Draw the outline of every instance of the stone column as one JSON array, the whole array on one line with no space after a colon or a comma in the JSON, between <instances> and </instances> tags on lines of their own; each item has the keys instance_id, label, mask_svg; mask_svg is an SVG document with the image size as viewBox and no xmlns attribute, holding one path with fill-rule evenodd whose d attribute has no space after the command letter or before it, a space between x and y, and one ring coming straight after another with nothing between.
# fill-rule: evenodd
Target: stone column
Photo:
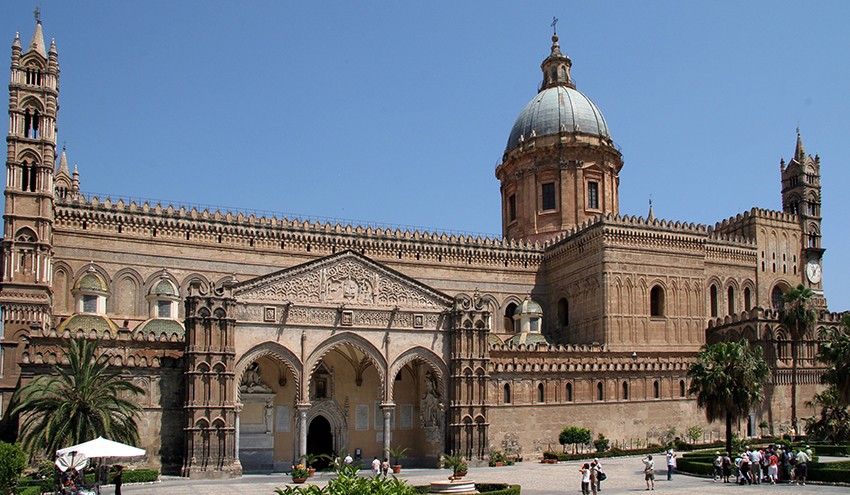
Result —
<instances>
[{"instance_id":1,"label":"stone column","mask_svg":"<svg viewBox=\"0 0 850 495\"><path fill-rule=\"evenodd\" d=\"M236 462L239 462L240 438L240 419L241 413L243 406L241 403L237 403L234 410L235 416L235 447L234 449Z\"/></svg>"},{"instance_id":2,"label":"stone column","mask_svg":"<svg viewBox=\"0 0 850 495\"><path fill-rule=\"evenodd\" d=\"M384 403L380 406L383 413L383 458L389 458L389 450L391 446L391 419L395 404L393 403Z\"/></svg>"},{"instance_id":3,"label":"stone column","mask_svg":"<svg viewBox=\"0 0 850 495\"><path fill-rule=\"evenodd\" d=\"M311 406L309 403L301 403L296 405L296 409L297 411L299 436L298 449L294 460L296 460L307 453L307 413Z\"/></svg>"}]
</instances>

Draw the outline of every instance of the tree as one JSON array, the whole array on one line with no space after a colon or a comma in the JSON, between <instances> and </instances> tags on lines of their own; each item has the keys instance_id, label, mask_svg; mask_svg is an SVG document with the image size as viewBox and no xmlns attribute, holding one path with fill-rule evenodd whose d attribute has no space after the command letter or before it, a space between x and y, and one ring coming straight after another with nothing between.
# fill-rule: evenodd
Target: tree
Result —
<instances>
[{"instance_id":1,"label":"tree","mask_svg":"<svg viewBox=\"0 0 850 495\"><path fill-rule=\"evenodd\" d=\"M60 448L84 442L101 436L122 442L134 444L138 442L138 431L137 418L142 409L138 403L124 397L144 394L142 389L118 376L118 370L109 367L108 356L102 353L98 354L98 342L84 339L69 340L63 347L67 365L54 365L52 374L39 376L19 389L12 398L14 406L11 413L20 415L23 447L32 454L40 450L50 457Z\"/></svg>"},{"instance_id":2,"label":"tree","mask_svg":"<svg viewBox=\"0 0 850 495\"><path fill-rule=\"evenodd\" d=\"M753 407L763 401L763 383L769 372L760 347L751 347L745 339L739 342L722 342L703 346L697 357L697 361L690 366L687 374L690 380L689 393L695 395L699 407L705 410L706 417L709 422L725 419L726 427L726 452L732 452L732 422L746 416Z\"/></svg>"},{"instance_id":3,"label":"tree","mask_svg":"<svg viewBox=\"0 0 850 495\"><path fill-rule=\"evenodd\" d=\"M576 454L578 444L589 444L591 440L591 429L574 426L570 426L563 429L559 435L559 443L565 446L568 445L573 445L573 450Z\"/></svg>"},{"instance_id":4,"label":"tree","mask_svg":"<svg viewBox=\"0 0 850 495\"><path fill-rule=\"evenodd\" d=\"M22 472L26 466L26 456L21 448L20 444L13 444L0 442L0 493L6 494L13 493L17 493L17 484Z\"/></svg>"},{"instance_id":5,"label":"tree","mask_svg":"<svg viewBox=\"0 0 850 495\"><path fill-rule=\"evenodd\" d=\"M784 304L780 312L780 320L790 333L791 339L792 368L791 385L791 415L793 428L798 431L797 402L798 363L798 352L799 342L814 324L818 315L812 307L812 298L814 294L812 290L800 283L797 287L789 288L783 295Z\"/></svg>"},{"instance_id":6,"label":"tree","mask_svg":"<svg viewBox=\"0 0 850 495\"><path fill-rule=\"evenodd\" d=\"M819 344L818 359L822 362L830 366L825 372L822 378L823 383L834 386L837 400L844 406L850 405L850 314L842 317L840 328L836 329L829 329L825 331L825 340Z\"/></svg>"},{"instance_id":7,"label":"tree","mask_svg":"<svg viewBox=\"0 0 850 495\"><path fill-rule=\"evenodd\" d=\"M820 417L813 417L806 419L806 431L809 436L818 440L839 444L850 440L850 414L846 405L841 402L838 391L835 386L831 385L823 392L815 395L812 401L807 401L806 405L814 408L821 407Z\"/></svg>"}]
</instances>

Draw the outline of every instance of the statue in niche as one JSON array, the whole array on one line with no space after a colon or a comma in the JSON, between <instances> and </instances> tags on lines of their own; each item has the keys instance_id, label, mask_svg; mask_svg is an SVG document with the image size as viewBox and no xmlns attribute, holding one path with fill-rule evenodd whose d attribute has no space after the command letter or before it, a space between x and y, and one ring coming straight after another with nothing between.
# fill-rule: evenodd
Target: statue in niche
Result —
<instances>
[{"instance_id":1,"label":"statue in niche","mask_svg":"<svg viewBox=\"0 0 850 495\"><path fill-rule=\"evenodd\" d=\"M273 423L273 417L274 405L272 399L267 399L264 406L266 434L272 433Z\"/></svg>"},{"instance_id":2,"label":"statue in niche","mask_svg":"<svg viewBox=\"0 0 850 495\"><path fill-rule=\"evenodd\" d=\"M258 363L254 362L246 370L240 384L240 392L251 393L271 393L273 392L270 387L265 384L262 380L259 365Z\"/></svg>"},{"instance_id":3,"label":"statue in niche","mask_svg":"<svg viewBox=\"0 0 850 495\"><path fill-rule=\"evenodd\" d=\"M426 390L425 394L421 400L421 423L424 428L432 427L439 427L443 406L440 395L440 392L436 375L429 370L425 375L425 386Z\"/></svg>"}]
</instances>

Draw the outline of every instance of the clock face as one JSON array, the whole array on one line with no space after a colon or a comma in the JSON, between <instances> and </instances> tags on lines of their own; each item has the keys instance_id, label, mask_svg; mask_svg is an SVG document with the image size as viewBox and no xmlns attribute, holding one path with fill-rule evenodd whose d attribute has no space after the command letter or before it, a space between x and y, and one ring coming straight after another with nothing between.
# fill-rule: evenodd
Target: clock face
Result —
<instances>
[{"instance_id":1,"label":"clock face","mask_svg":"<svg viewBox=\"0 0 850 495\"><path fill-rule=\"evenodd\" d=\"M811 283L816 284L821 281L821 267L817 262L813 261L809 261L806 266L806 274L808 279Z\"/></svg>"}]
</instances>

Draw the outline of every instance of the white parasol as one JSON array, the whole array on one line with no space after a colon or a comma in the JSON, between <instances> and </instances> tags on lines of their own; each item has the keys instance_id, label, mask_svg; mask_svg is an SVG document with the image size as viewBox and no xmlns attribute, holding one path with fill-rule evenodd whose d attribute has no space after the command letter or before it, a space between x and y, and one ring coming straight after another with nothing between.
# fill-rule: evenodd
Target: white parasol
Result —
<instances>
[{"instance_id":1,"label":"white parasol","mask_svg":"<svg viewBox=\"0 0 850 495\"><path fill-rule=\"evenodd\" d=\"M56 451L56 455L61 457L67 454L74 453L78 456L81 454L87 458L122 457L136 457L145 455L146 451L136 447L98 437L96 439Z\"/></svg>"},{"instance_id":2,"label":"white parasol","mask_svg":"<svg viewBox=\"0 0 850 495\"><path fill-rule=\"evenodd\" d=\"M70 469L77 470L81 470L87 466L88 462L88 458L83 454L75 452L69 452L67 453L56 457L55 464L61 472L65 472Z\"/></svg>"}]
</instances>

